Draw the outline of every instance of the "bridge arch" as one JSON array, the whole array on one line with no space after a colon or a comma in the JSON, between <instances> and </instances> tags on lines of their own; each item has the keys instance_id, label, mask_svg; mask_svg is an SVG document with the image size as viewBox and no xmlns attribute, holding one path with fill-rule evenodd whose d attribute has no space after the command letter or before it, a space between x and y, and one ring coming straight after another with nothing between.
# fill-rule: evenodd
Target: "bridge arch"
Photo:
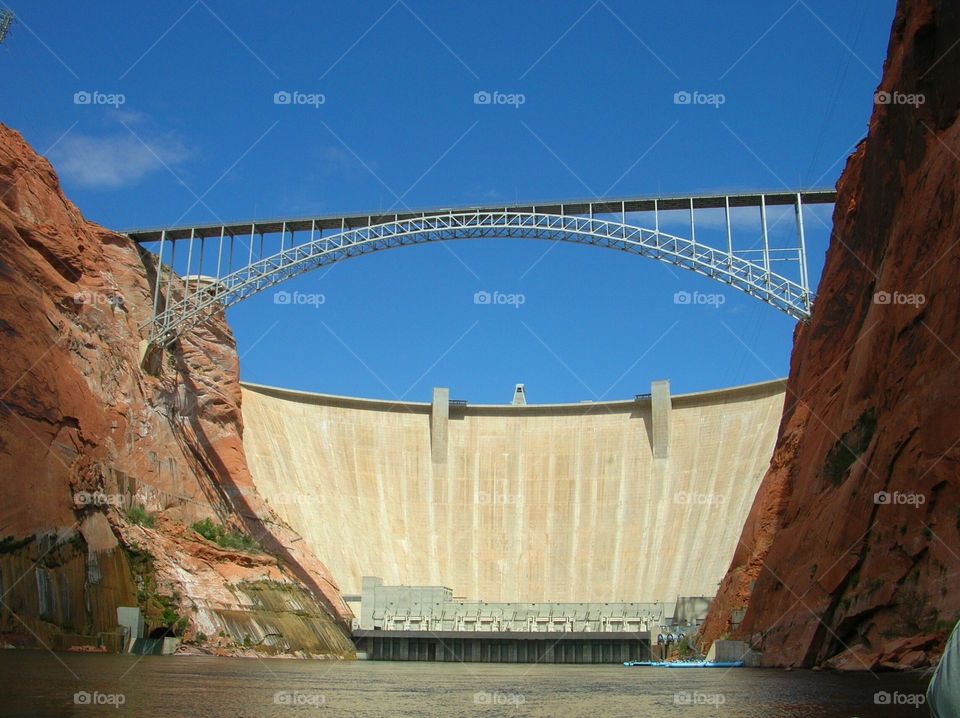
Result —
<instances>
[{"instance_id":1,"label":"bridge arch","mask_svg":"<svg viewBox=\"0 0 960 718\"><path fill-rule=\"evenodd\" d=\"M161 310L157 301L150 327L150 344L159 347L170 343L218 306L227 307L294 277L337 262L368 253L429 242L462 239L512 238L551 240L596 246L646 257L705 276L743 292L797 319L809 318L812 296L804 281L802 250L779 250L797 254L785 259L801 263L801 283L771 271L769 250L764 252L759 263L746 259L737 252L719 249L660 231L595 217L503 209L499 210L454 211L402 218L342 230L333 234L317 237L256 260L204 286L187 278L182 296L170 302L169 294ZM159 278L155 300L159 300Z\"/></svg>"}]
</instances>

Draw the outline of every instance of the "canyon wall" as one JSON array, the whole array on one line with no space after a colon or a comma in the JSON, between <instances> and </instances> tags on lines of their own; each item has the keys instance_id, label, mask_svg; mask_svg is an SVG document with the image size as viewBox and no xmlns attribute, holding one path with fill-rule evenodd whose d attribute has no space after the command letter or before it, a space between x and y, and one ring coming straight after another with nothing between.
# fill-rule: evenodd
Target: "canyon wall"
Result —
<instances>
[{"instance_id":1,"label":"canyon wall","mask_svg":"<svg viewBox=\"0 0 960 718\"><path fill-rule=\"evenodd\" d=\"M651 400L555 405L501 406L451 405L444 433L427 404L334 397L244 384L243 393L246 455L259 492L330 568L346 594L359 594L363 575L379 576L388 584L449 586L457 597L500 602L674 601L678 596L712 596L731 558L739 533L770 457L783 404L782 380L743 387L673 397L669 418L669 449L666 458L654 457Z\"/></svg>"},{"instance_id":2,"label":"canyon wall","mask_svg":"<svg viewBox=\"0 0 960 718\"><path fill-rule=\"evenodd\" d=\"M175 631L200 649L241 652L273 630L285 636L257 650L315 655L351 655L353 649L345 630L350 615L325 567L298 541L299 537L262 501L251 481L243 453L238 364L233 338L222 315L209 318L163 354L151 374L140 370L138 348L153 305L154 260L126 238L86 221L63 195L53 169L12 130L0 125L0 431L0 640L13 645L82 645L117 630L116 606L142 606L149 629ZM205 538L189 527L201 519L221 533ZM176 294L181 286L175 276L169 290Z\"/></svg>"},{"instance_id":3,"label":"canyon wall","mask_svg":"<svg viewBox=\"0 0 960 718\"><path fill-rule=\"evenodd\" d=\"M751 640L769 665L825 665L859 670L920 666L935 658L947 633L960 616L960 442L957 435L960 412L960 243L960 123L956 122L960 98L960 5L946 0L899 2L879 93L866 138L851 157L839 183L832 238L811 319L796 329L785 409L773 458L749 515L735 555L703 632L705 644L726 633Z\"/></svg>"}]
</instances>

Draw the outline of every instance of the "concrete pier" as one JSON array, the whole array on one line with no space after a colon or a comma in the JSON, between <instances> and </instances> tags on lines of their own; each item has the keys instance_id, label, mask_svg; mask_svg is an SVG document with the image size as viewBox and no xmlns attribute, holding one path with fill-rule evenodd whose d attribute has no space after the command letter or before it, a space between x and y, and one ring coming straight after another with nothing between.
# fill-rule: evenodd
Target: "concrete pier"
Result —
<instances>
[{"instance_id":1,"label":"concrete pier","mask_svg":"<svg viewBox=\"0 0 960 718\"><path fill-rule=\"evenodd\" d=\"M432 462L437 463L446 463L447 459L449 411L449 388L434 388L432 397L430 422Z\"/></svg>"},{"instance_id":2,"label":"concrete pier","mask_svg":"<svg viewBox=\"0 0 960 718\"><path fill-rule=\"evenodd\" d=\"M670 383L666 380L651 382L652 429L653 445L653 458L658 459L665 459L669 456L670 442L670 428L672 408L670 394Z\"/></svg>"}]
</instances>

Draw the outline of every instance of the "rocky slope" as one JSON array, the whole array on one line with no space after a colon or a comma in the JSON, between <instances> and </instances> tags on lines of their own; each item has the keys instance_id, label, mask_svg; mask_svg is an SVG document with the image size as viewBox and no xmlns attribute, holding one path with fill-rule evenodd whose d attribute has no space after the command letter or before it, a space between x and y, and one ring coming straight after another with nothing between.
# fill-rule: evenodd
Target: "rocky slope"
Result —
<instances>
[{"instance_id":1,"label":"rocky slope","mask_svg":"<svg viewBox=\"0 0 960 718\"><path fill-rule=\"evenodd\" d=\"M960 34L960 7L948 0L900 0L878 98L866 138L849 160L838 187L833 234L811 321L797 327L785 410L775 453L704 631L705 644L728 632L764 650L764 662L773 665L825 665L851 669L899 668L924 665L936 656L949 629L960 616L960 444L958 440L960 347L960 206L957 201L960 190L960 49L953 46Z\"/></svg>"},{"instance_id":2,"label":"rocky slope","mask_svg":"<svg viewBox=\"0 0 960 718\"><path fill-rule=\"evenodd\" d=\"M349 613L327 571L257 495L243 453L238 364L233 338L222 315L209 318L164 355L152 375L139 370L138 346L152 307L153 261L126 238L87 222L64 197L52 168L13 131L0 125L0 520L0 633L9 644L89 643L89 637L115 631L117 605L141 605L150 629L170 628L201 645L216 637L218 651L256 642L272 631L285 635L262 650L343 655L353 652L344 627ZM188 528L202 518L221 529L220 543L246 549L225 549Z\"/></svg>"}]
</instances>

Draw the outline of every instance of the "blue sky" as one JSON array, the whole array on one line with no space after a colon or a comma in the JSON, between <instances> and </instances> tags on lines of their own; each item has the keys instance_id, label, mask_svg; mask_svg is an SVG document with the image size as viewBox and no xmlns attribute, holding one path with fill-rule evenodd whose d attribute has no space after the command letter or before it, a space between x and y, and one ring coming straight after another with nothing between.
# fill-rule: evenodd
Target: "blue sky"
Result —
<instances>
[{"instance_id":1,"label":"blue sky","mask_svg":"<svg viewBox=\"0 0 960 718\"><path fill-rule=\"evenodd\" d=\"M189 2L9 3L19 18L0 54L7 86L2 120L52 159L68 195L88 217L111 228L494 202L834 185L851 149L865 134L893 16L894 0L772 0L768 2L627 2L623 0L471 3L418 0L306 3ZM269 292L230 309L244 380L332 393L426 401L432 386L450 386L451 396L481 403L509 401L514 383L525 382L532 403L625 397L648 391L650 380L668 378L678 393L786 376L795 321L755 300L703 278L645 259L587 247L503 240L428 245L363 257L290 281L283 290L323 294L322 305L277 305ZM821 208L807 215L811 277L818 279L828 236L829 212ZM673 303L676 291L722 293L723 305L684 306ZM521 307L475 305L477 290L524 295ZM749 246L759 237L759 220L745 213L736 216L735 237ZM476 91L523 94L521 106L474 104ZM674 104L678 91L723 94L721 106ZM323 96L323 104L277 105L273 96L282 90ZM772 213L773 237L786 242L793 219ZM99 103L76 104L77 92L101 93ZM717 218L703 215L703 238Z\"/></svg>"}]
</instances>

